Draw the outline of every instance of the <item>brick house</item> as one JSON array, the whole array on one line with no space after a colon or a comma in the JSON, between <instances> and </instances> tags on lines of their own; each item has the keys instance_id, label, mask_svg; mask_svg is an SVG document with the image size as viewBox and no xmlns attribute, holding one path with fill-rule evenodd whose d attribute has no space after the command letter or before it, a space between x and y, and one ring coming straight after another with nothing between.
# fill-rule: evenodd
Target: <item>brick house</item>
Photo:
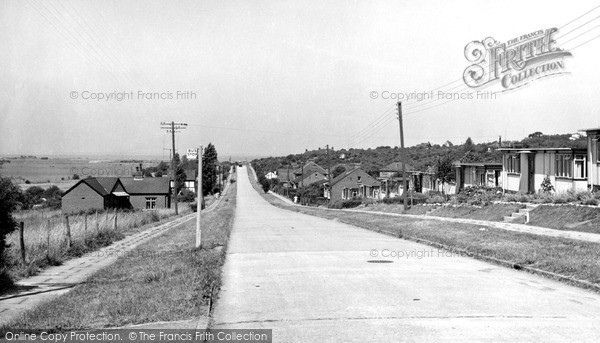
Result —
<instances>
[{"instance_id":1,"label":"brick house","mask_svg":"<svg viewBox=\"0 0 600 343\"><path fill-rule=\"evenodd\" d=\"M61 205L63 212L70 213L92 210L103 210L108 208L123 207L128 207L127 204L129 203L127 195L120 192L113 193L114 188L122 189L122 185L118 177L98 177L96 178L87 178L79 181L66 191L62 195Z\"/></svg>"},{"instance_id":2,"label":"brick house","mask_svg":"<svg viewBox=\"0 0 600 343\"><path fill-rule=\"evenodd\" d=\"M82 179L66 191L62 197L62 210L66 213L73 213L85 211L102 210L116 208L151 209L166 208L170 208L170 195L169 178L153 178L99 177Z\"/></svg>"},{"instance_id":3,"label":"brick house","mask_svg":"<svg viewBox=\"0 0 600 343\"><path fill-rule=\"evenodd\" d=\"M132 207L136 209L147 209L170 208L170 178L159 177L161 178L145 178L141 179L135 178L121 178L122 183L125 192L129 195L129 199Z\"/></svg>"},{"instance_id":4,"label":"brick house","mask_svg":"<svg viewBox=\"0 0 600 343\"><path fill-rule=\"evenodd\" d=\"M345 200L355 198L378 198L381 188L381 182L367 173L362 168L355 168L355 169L342 173L332 180L331 193L331 202L334 203L341 200ZM325 196L329 195L327 191Z\"/></svg>"}]
</instances>

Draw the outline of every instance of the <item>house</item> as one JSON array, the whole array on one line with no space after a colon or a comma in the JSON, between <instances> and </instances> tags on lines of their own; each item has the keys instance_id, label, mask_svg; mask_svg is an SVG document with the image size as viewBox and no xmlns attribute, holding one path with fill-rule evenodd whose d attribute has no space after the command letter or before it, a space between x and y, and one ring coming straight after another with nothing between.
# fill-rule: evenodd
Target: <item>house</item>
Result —
<instances>
[{"instance_id":1,"label":"house","mask_svg":"<svg viewBox=\"0 0 600 343\"><path fill-rule=\"evenodd\" d=\"M502 186L502 180L501 176L502 172L502 163L477 162L471 163L466 163L456 162L452 164L456 173L456 192L459 192L466 187L473 186L500 187Z\"/></svg>"},{"instance_id":2,"label":"house","mask_svg":"<svg viewBox=\"0 0 600 343\"><path fill-rule=\"evenodd\" d=\"M379 171L379 175L378 179L382 182L383 191L381 195L383 197L394 197L399 196L403 193L404 189L403 182L403 173L402 162L394 162L384 167ZM411 188L412 173L415 169L411 166L407 164L405 170L407 174L407 187Z\"/></svg>"},{"instance_id":3,"label":"house","mask_svg":"<svg viewBox=\"0 0 600 343\"><path fill-rule=\"evenodd\" d=\"M136 209L147 209L170 208L171 199L170 195L171 193L170 182L170 178L159 177L161 178L145 178L141 179L135 178L119 178L123 186L123 191L127 193L132 207Z\"/></svg>"},{"instance_id":4,"label":"house","mask_svg":"<svg viewBox=\"0 0 600 343\"><path fill-rule=\"evenodd\" d=\"M356 168L338 175L331 183L331 194L328 192L325 193L326 197L330 195L330 201L333 202L355 198L378 198L381 191L381 182L367 173L362 168Z\"/></svg>"},{"instance_id":5,"label":"house","mask_svg":"<svg viewBox=\"0 0 600 343\"><path fill-rule=\"evenodd\" d=\"M589 129L580 130L586 132L587 136L587 172L588 188L591 190L600 190L600 128L593 128Z\"/></svg>"},{"instance_id":6,"label":"house","mask_svg":"<svg viewBox=\"0 0 600 343\"><path fill-rule=\"evenodd\" d=\"M533 193L538 191L545 177L548 176L556 192L565 192L569 190L578 191L584 191L588 189L588 170L591 166L587 162L590 157L586 149L568 148L503 148L499 149L503 153L501 181L504 189L510 191L516 191Z\"/></svg>"},{"instance_id":7,"label":"house","mask_svg":"<svg viewBox=\"0 0 600 343\"><path fill-rule=\"evenodd\" d=\"M303 173L305 174L299 176L290 182L295 188L300 187L306 187L314 183L325 180L328 180L328 175L321 172L317 170L314 170Z\"/></svg>"},{"instance_id":8,"label":"house","mask_svg":"<svg viewBox=\"0 0 600 343\"><path fill-rule=\"evenodd\" d=\"M121 191L122 185L118 177L97 177L83 179L79 181L74 185L63 193L61 202L62 212L69 213L73 213L85 211L95 210L99 211L110 208L116 208L129 207L129 196Z\"/></svg>"},{"instance_id":9,"label":"house","mask_svg":"<svg viewBox=\"0 0 600 343\"><path fill-rule=\"evenodd\" d=\"M152 209L165 208L170 208L170 178L106 177L82 179L70 188L63 194L62 201L62 210L66 213L73 213L85 211L102 210L114 208Z\"/></svg>"},{"instance_id":10,"label":"house","mask_svg":"<svg viewBox=\"0 0 600 343\"><path fill-rule=\"evenodd\" d=\"M185 175L186 176L182 186L180 192L184 190L184 189L191 192L196 193L197 181L197 177L198 173L196 169L187 169L183 171ZM168 186L172 189L174 186L174 182L171 178ZM170 177L172 173L169 172Z\"/></svg>"},{"instance_id":11,"label":"house","mask_svg":"<svg viewBox=\"0 0 600 343\"><path fill-rule=\"evenodd\" d=\"M265 178L269 180L273 179L277 179L278 177L277 172L275 171L273 172L268 172L265 176Z\"/></svg>"},{"instance_id":12,"label":"house","mask_svg":"<svg viewBox=\"0 0 600 343\"><path fill-rule=\"evenodd\" d=\"M312 161L309 161L301 167L294 170L294 174L296 178L304 174L314 172L318 172L324 175L328 175L328 174L327 170L326 170Z\"/></svg>"}]
</instances>

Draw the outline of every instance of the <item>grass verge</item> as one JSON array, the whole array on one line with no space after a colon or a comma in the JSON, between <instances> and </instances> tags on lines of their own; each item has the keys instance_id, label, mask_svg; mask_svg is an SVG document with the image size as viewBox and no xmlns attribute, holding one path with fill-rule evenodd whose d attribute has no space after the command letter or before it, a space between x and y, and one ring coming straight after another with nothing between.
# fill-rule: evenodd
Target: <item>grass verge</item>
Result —
<instances>
[{"instance_id":1,"label":"grass verge","mask_svg":"<svg viewBox=\"0 0 600 343\"><path fill-rule=\"evenodd\" d=\"M274 205L285 209L342 222L367 229L392 235L397 237L416 241L454 251L464 252L476 258L538 273L581 287L600 291L600 244L562 238L549 237L497 229L492 229L478 225L446 222L432 220L403 217L391 217L374 213L357 213L311 207L302 207L289 205L272 195L259 192L268 201Z\"/></svg>"},{"instance_id":2,"label":"grass verge","mask_svg":"<svg viewBox=\"0 0 600 343\"><path fill-rule=\"evenodd\" d=\"M530 212L530 225L546 227L560 230L581 231L581 232L600 233L600 208L564 205L560 206L541 205Z\"/></svg>"},{"instance_id":3,"label":"grass verge","mask_svg":"<svg viewBox=\"0 0 600 343\"><path fill-rule=\"evenodd\" d=\"M10 246L5 254L6 264L3 272L13 281L35 275L46 267L60 265L71 258L75 258L109 245L116 241L123 239L126 235L144 230L151 225L156 225L174 216L174 209L161 209L156 211L118 211L117 216L117 230L114 229L114 220L115 212L105 212L88 215L84 214L69 216L69 220L72 245L68 247L65 222L59 213L49 217L44 217L42 213L35 215L29 215L25 221L24 237L26 254L26 263L22 262L20 256L19 231L12 232L7 238L7 242ZM183 205L178 214L183 215L190 212L189 206ZM0 293L11 290L7 288L0 289Z\"/></svg>"},{"instance_id":4,"label":"grass verge","mask_svg":"<svg viewBox=\"0 0 600 343\"><path fill-rule=\"evenodd\" d=\"M162 321L175 321L189 319L196 319L208 313L208 308L211 297L219 289L221 281L221 268L224 262L227 244L234 217L236 198L236 184L232 184L228 192L214 210L204 213L202 217L202 233L203 245L202 249L195 249L195 221L191 220L141 245L117 260L114 264L101 270L90 278L83 284L77 286L69 293L39 306L1 328L0 333L10 328L29 329L41 329L52 331L82 330L124 326Z\"/></svg>"}]
</instances>

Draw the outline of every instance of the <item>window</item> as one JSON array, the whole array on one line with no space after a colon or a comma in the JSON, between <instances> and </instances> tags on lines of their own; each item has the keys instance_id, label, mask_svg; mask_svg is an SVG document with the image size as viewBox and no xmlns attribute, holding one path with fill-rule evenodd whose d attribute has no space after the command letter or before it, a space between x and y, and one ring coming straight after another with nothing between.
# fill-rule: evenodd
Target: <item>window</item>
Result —
<instances>
[{"instance_id":1,"label":"window","mask_svg":"<svg viewBox=\"0 0 600 343\"><path fill-rule=\"evenodd\" d=\"M508 173L520 173L520 155L516 154L514 155L508 155L506 161L506 169Z\"/></svg>"},{"instance_id":2,"label":"window","mask_svg":"<svg viewBox=\"0 0 600 343\"><path fill-rule=\"evenodd\" d=\"M146 209L155 209L156 207L156 201L157 197L147 197L145 198L146 202Z\"/></svg>"},{"instance_id":3,"label":"window","mask_svg":"<svg viewBox=\"0 0 600 343\"><path fill-rule=\"evenodd\" d=\"M600 162L600 141L599 139L596 143L596 160L599 164Z\"/></svg>"},{"instance_id":4,"label":"window","mask_svg":"<svg viewBox=\"0 0 600 343\"><path fill-rule=\"evenodd\" d=\"M586 170L586 156L584 155L575 155L574 162L574 178L580 179L584 179L587 177Z\"/></svg>"},{"instance_id":5,"label":"window","mask_svg":"<svg viewBox=\"0 0 600 343\"><path fill-rule=\"evenodd\" d=\"M573 173L572 172L572 168L571 155L561 154L556 154L556 158L555 159L556 163L555 167L555 176L560 177L572 177Z\"/></svg>"},{"instance_id":6,"label":"window","mask_svg":"<svg viewBox=\"0 0 600 343\"><path fill-rule=\"evenodd\" d=\"M361 176L357 176L357 182L359 182L360 184L361 180Z\"/></svg>"}]
</instances>

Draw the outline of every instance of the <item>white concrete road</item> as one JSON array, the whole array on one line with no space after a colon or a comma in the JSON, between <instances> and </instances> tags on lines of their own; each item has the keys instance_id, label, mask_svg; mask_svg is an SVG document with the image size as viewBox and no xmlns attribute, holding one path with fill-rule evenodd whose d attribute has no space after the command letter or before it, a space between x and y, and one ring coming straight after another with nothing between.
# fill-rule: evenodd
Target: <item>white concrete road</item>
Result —
<instances>
[{"instance_id":1,"label":"white concrete road","mask_svg":"<svg viewBox=\"0 0 600 343\"><path fill-rule=\"evenodd\" d=\"M428 247L337 222L276 208L264 201L251 186L243 168L239 169L236 217L224 269L224 283L215 307L213 328L273 329L274 342L412 342L437 341L470 342L474 341L545 342L555 341L600 342L600 295L523 272L507 269L465 257L453 256ZM383 257L393 251L403 256L399 258ZM368 263L372 260L388 260L394 263Z\"/></svg>"}]
</instances>

